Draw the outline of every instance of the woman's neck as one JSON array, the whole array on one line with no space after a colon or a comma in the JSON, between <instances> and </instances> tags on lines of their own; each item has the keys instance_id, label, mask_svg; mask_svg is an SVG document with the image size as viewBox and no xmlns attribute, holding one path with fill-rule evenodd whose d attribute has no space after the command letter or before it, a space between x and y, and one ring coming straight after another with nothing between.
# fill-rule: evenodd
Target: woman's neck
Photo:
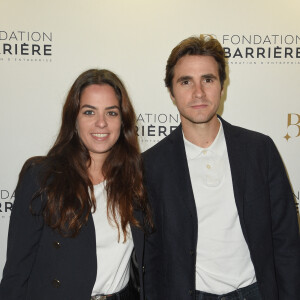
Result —
<instances>
[{"instance_id":1,"label":"woman's neck","mask_svg":"<svg viewBox=\"0 0 300 300\"><path fill-rule=\"evenodd\" d=\"M91 157L91 163L88 169L88 173L91 181L92 181L93 185L99 184L100 182L104 181L104 176L102 170L104 160L100 160L98 159L96 160Z\"/></svg>"}]
</instances>

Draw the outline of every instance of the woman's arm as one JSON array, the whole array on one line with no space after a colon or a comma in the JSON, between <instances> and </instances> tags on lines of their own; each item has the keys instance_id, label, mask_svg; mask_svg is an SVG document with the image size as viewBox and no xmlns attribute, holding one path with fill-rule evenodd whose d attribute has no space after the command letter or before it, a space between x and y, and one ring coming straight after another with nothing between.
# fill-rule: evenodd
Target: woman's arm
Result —
<instances>
[{"instance_id":1,"label":"woman's arm","mask_svg":"<svg viewBox=\"0 0 300 300\"><path fill-rule=\"evenodd\" d=\"M43 219L41 215L33 215L30 209L31 201L33 196L39 189L38 176L40 167L34 166L28 169L23 175L18 184L15 194L15 200L10 219L7 249L7 258L3 273L3 277L0 286L0 299L10 300L15 299L25 299L26 297L28 281L32 268L34 264L39 245L39 242L43 226ZM36 212L40 212L42 207L42 200L40 196L32 202L32 209Z\"/></svg>"}]
</instances>

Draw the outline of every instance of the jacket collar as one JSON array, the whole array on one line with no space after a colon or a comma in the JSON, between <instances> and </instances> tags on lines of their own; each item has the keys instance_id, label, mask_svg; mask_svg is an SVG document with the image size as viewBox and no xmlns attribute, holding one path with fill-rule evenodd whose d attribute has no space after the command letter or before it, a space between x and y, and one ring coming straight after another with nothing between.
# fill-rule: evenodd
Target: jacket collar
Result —
<instances>
[{"instance_id":1,"label":"jacket collar","mask_svg":"<svg viewBox=\"0 0 300 300\"><path fill-rule=\"evenodd\" d=\"M218 116L222 122L223 125L228 154L231 171L232 180L235 199L238 211L241 217L243 210L243 197L245 188L246 156L247 149L246 148L246 144L242 142L241 137L241 132L239 128L230 124Z\"/></svg>"},{"instance_id":2,"label":"jacket collar","mask_svg":"<svg viewBox=\"0 0 300 300\"><path fill-rule=\"evenodd\" d=\"M234 126L227 122L219 116L218 117L222 122L225 138L231 171L234 194L237 207L240 216L242 215L243 209L243 199L245 183L245 161L246 145L242 143L240 138L241 132L238 127ZM180 193L180 197L185 203L191 214L195 214L195 218L192 218L197 221L196 207L190 177L183 139L182 127L181 123L168 137L171 147L170 151L173 163L173 170L170 174L173 178L172 182L178 187L182 187Z\"/></svg>"}]
</instances>

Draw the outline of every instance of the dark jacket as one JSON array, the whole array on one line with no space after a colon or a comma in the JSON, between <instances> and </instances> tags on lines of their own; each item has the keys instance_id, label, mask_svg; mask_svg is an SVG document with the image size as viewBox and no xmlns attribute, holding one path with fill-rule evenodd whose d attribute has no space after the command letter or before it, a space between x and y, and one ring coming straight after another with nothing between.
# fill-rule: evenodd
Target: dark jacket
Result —
<instances>
[{"instance_id":1,"label":"dark jacket","mask_svg":"<svg viewBox=\"0 0 300 300\"><path fill-rule=\"evenodd\" d=\"M89 300L96 279L97 267L95 227L91 216L75 238L65 238L44 224L42 216L33 216L29 209L30 203L33 195L39 188L39 166L29 167L16 190L15 199L10 221L7 249L7 258L0 287L0 300L7 300L72 300ZM132 226L132 233L138 262L141 270L144 244L144 235L142 231ZM143 295L142 272L139 272L141 285L141 300ZM41 205L43 199L39 198L32 203L36 206ZM141 217L137 211L137 219Z\"/></svg>"},{"instance_id":2,"label":"dark jacket","mask_svg":"<svg viewBox=\"0 0 300 300\"><path fill-rule=\"evenodd\" d=\"M264 300L295 300L300 299L300 245L298 225L294 200L290 185L280 156L272 140L268 137L262 134L233 126L222 120L231 170L235 200L243 234L249 248L260 291ZM151 206L153 210L156 232L146 238L145 249L145 271L144 280L146 300L175 299L195 299L195 269L197 244L201 248L201 240L198 241L197 213L190 179L181 126L179 126L174 132L143 154L146 177L146 185Z\"/></svg>"}]
</instances>

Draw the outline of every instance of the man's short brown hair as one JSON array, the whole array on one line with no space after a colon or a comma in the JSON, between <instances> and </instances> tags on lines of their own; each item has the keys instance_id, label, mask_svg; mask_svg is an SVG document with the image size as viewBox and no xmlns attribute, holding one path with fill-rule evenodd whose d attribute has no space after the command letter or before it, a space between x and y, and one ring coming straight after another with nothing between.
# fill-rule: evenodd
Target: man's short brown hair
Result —
<instances>
[{"instance_id":1,"label":"man's short brown hair","mask_svg":"<svg viewBox=\"0 0 300 300\"><path fill-rule=\"evenodd\" d=\"M168 59L166 67L165 85L170 91L173 96L173 89L172 82L174 75L174 68L177 63L179 59L186 55L196 55L211 56L215 59L218 64L219 77L221 85L221 88L223 88L224 82L226 79L226 72L225 53L223 48L219 41L211 35L204 35L202 34L198 37L192 36L180 42L172 51Z\"/></svg>"}]
</instances>

